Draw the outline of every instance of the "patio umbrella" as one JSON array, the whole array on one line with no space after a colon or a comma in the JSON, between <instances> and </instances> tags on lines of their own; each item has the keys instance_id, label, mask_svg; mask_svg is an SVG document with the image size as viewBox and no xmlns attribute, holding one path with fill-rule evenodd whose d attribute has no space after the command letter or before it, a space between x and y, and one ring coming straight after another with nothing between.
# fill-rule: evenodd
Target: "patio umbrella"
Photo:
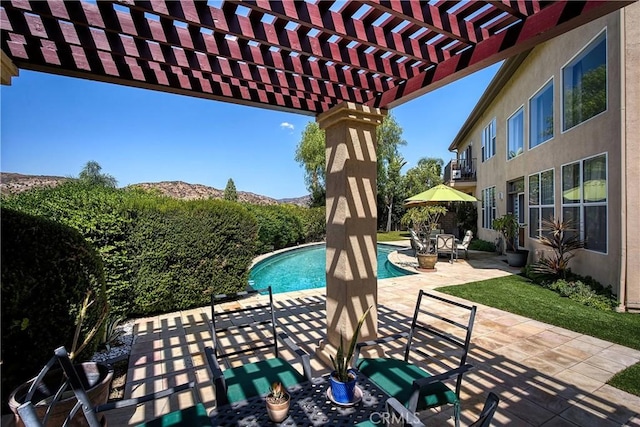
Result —
<instances>
[{"instance_id":1,"label":"patio umbrella","mask_svg":"<svg viewBox=\"0 0 640 427\"><path fill-rule=\"evenodd\" d=\"M433 202L477 202L477 199L473 196L464 193L446 185L441 184L425 191L406 199L404 205L406 207L416 206Z\"/></svg>"},{"instance_id":2,"label":"patio umbrella","mask_svg":"<svg viewBox=\"0 0 640 427\"><path fill-rule=\"evenodd\" d=\"M594 180L589 180L583 183L584 201L588 202L592 202L604 200L607 198L607 191L606 180L598 179ZM566 200L579 201L581 197L580 190L580 186L578 186L563 192L563 198Z\"/></svg>"}]
</instances>

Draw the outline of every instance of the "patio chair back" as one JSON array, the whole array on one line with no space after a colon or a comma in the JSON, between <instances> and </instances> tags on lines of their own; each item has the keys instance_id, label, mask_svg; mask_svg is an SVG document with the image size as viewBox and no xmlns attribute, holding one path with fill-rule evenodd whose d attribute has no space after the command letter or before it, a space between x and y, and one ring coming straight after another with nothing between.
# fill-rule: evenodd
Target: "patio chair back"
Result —
<instances>
[{"instance_id":1,"label":"patio chair back","mask_svg":"<svg viewBox=\"0 0 640 427\"><path fill-rule=\"evenodd\" d=\"M212 329L213 348L205 347L205 353L213 375L218 405L241 401L253 396L267 394L272 383L278 381L286 388L312 379L309 355L293 343L284 332L278 332L273 299L272 288L252 290L229 294L212 295L211 303L212 317L211 321ZM288 348L301 363L303 375L286 360L280 354L279 342L286 344Z\"/></svg>"},{"instance_id":2,"label":"patio chair back","mask_svg":"<svg viewBox=\"0 0 640 427\"><path fill-rule=\"evenodd\" d=\"M449 404L454 405L455 426L459 426L460 410L460 392L463 375L473 367L467 363L467 359L477 307L463 304L459 302L420 290L409 332L358 344L356 356L356 367L389 395L397 399L412 412ZM362 347L389 342L406 337L403 360L388 358L365 358L358 361L357 357ZM455 389L451 390L444 382L456 378Z\"/></svg>"},{"instance_id":3,"label":"patio chair back","mask_svg":"<svg viewBox=\"0 0 640 427\"><path fill-rule=\"evenodd\" d=\"M436 252L438 255L442 254L446 254L450 255L450 262L453 263L454 256L457 257L457 245L455 241L455 236L451 234L438 234L436 237Z\"/></svg>"},{"instance_id":4,"label":"patio chair back","mask_svg":"<svg viewBox=\"0 0 640 427\"><path fill-rule=\"evenodd\" d=\"M414 255L416 255L418 251L421 252L426 252L428 248L427 247L422 241L419 237L417 233L413 229L409 229L410 233L410 236L411 246L414 251Z\"/></svg>"},{"instance_id":5,"label":"patio chair back","mask_svg":"<svg viewBox=\"0 0 640 427\"><path fill-rule=\"evenodd\" d=\"M186 383L166 390L136 398L126 399L108 403L99 404L106 401L111 381L112 369L108 375L104 396L99 391L96 397L94 391L105 383L95 384L101 378L100 365L95 373L92 369L78 369L72 362L65 348L61 346L54 351L54 355L33 381L22 403L17 409L22 421L26 427L39 427L53 425L87 425L91 427L102 427L107 425L107 420L103 412L118 408L133 406L169 396L188 389L193 393L196 404L181 410L177 410L140 424L137 426L154 426L169 425L177 427L182 426L211 426L211 421L204 406L200 403L195 382ZM49 381L49 374L54 374L55 380ZM55 374L55 368L61 368L61 372ZM40 409L46 400L46 409ZM87 423L82 423L83 416ZM55 383L57 388L50 387Z\"/></svg>"},{"instance_id":6,"label":"patio chair back","mask_svg":"<svg viewBox=\"0 0 640 427\"><path fill-rule=\"evenodd\" d=\"M490 427L491 422L496 411L498 406L499 401L499 397L494 393L490 392L486 400L483 408L479 417L475 422L470 425L470 427Z\"/></svg>"},{"instance_id":7,"label":"patio chair back","mask_svg":"<svg viewBox=\"0 0 640 427\"><path fill-rule=\"evenodd\" d=\"M468 248L470 244L473 237L473 233L471 230L467 230L464 237L462 242L459 244L457 244L457 251L458 253L461 249L465 251L465 259L469 258L468 257Z\"/></svg>"}]
</instances>

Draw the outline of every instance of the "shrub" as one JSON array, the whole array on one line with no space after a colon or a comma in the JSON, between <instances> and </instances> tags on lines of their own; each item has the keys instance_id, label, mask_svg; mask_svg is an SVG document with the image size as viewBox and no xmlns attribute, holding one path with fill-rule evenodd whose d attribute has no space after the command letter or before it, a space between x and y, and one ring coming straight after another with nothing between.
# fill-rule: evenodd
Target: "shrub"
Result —
<instances>
[{"instance_id":1,"label":"shrub","mask_svg":"<svg viewBox=\"0 0 640 427\"><path fill-rule=\"evenodd\" d=\"M564 221L554 218L551 218L542 220L542 228L543 232L540 237L540 242L544 245L551 248L553 253L549 258L542 256L537 263L534 264L533 268L536 273L549 276L558 279L566 279L569 271L569 262L575 255L575 251L584 246L584 242L580 239L576 229L574 227L574 222L569 220Z\"/></svg>"},{"instance_id":2,"label":"shrub","mask_svg":"<svg viewBox=\"0 0 640 427\"><path fill-rule=\"evenodd\" d=\"M2 328L2 395L7 396L13 388L35 376L53 354L53 350L62 345L71 348L78 311L88 290L92 290L95 300L89 311L82 330L85 333L94 326L107 303L103 267L100 257L93 248L76 230L58 223L3 207L1 211L2 233L1 256ZM80 356L91 356L98 346L99 338L95 337Z\"/></svg>"},{"instance_id":3,"label":"shrub","mask_svg":"<svg viewBox=\"0 0 640 427\"><path fill-rule=\"evenodd\" d=\"M579 280L575 281L567 281L563 279L560 279L550 283L547 287L557 292L561 295L588 306L602 310L610 310L616 306L617 304L616 300L610 296L599 294L598 292Z\"/></svg>"},{"instance_id":4,"label":"shrub","mask_svg":"<svg viewBox=\"0 0 640 427\"><path fill-rule=\"evenodd\" d=\"M326 209L324 206L318 207L303 207L295 205L282 205L283 208L288 210L299 218L302 226L302 242L313 242L322 241L326 236Z\"/></svg>"},{"instance_id":5,"label":"shrub","mask_svg":"<svg viewBox=\"0 0 640 427\"><path fill-rule=\"evenodd\" d=\"M265 253L295 245L304 241L302 222L301 218L292 211L289 207L282 205L257 205L243 204L255 216L258 226L258 232L257 253Z\"/></svg>"},{"instance_id":6,"label":"shrub","mask_svg":"<svg viewBox=\"0 0 640 427\"><path fill-rule=\"evenodd\" d=\"M168 199L154 199L133 207L130 212L135 216L130 234L129 249L132 258L133 278L133 304L132 313L143 315L187 309L208 304L210 292L220 293L235 292L246 288L248 281L248 268L254 255L257 226L254 217L240 203L218 200L183 201Z\"/></svg>"},{"instance_id":7,"label":"shrub","mask_svg":"<svg viewBox=\"0 0 640 427\"><path fill-rule=\"evenodd\" d=\"M469 249L472 250L484 251L489 252L495 252L496 250L495 244L481 239L474 239L470 242L469 247Z\"/></svg>"},{"instance_id":8,"label":"shrub","mask_svg":"<svg viewBox=\"0 0 640 427\"><path fill-rule=\"evenodd\" d=\"M155 197L140 190L125 190L86 184L79 182L69 181L54 188L38 188L2 199L3 205L28 214L40 216L76 229L99 253L102 257L107 288L107 294L113 314L126 314L131 310L132 292L130 281L132 273L130 259L127 252L127 238L130 216L124 207L131 199Z\"/></svg>"}]
</instances>

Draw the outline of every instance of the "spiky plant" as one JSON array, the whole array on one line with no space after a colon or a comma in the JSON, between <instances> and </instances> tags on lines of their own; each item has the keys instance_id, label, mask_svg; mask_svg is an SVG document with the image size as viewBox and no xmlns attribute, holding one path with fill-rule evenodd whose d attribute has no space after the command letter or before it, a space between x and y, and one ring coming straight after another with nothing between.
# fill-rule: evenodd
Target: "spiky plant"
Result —
<instances>
[{"instance_id":1,"label":"spiky plant","mask_svg":"<svg viewBox=\"0 0 640 427\"><path fill-rule=\"evenodd\" d=\"M275 382L271 385L267 399L270 403L277 404L286 402L290 398L281 382Z\"/></svg>"},{"instance_id":2,"label":"spiky plant","mask_svg":"<svg viewBox=\"0 0 640 427\"><path fill-rule=\"evenodd\" d=\"M361 317L353 334L347 353L344 352L344 343L342 334L340 338L340 345L336 352L336 357L330 356L335 372L335 376L338 381L345 382L349 382L349 365L355 349L361 328L367 315L373 306L373 304L365 311Z\"/></svg>"},{"instance_id":3,"label":"spiky plant","mask_svg":"<svg viewBox=\"0 0 640 427\"><path fill-rule=\"evenodd\" d=\"M540 237L540 242L545 246L550 247L553 251L553 255L547 258L543 255L538 262L533 265L533 270L535 273L552 276L557 279L565 279L569 270L569 262L575 255L576 250L584 247L584 241L579 236L572 220L567 220L563 221L557 218L552 218L542 220L542 233Z\"/></svg>"}]
</instances>

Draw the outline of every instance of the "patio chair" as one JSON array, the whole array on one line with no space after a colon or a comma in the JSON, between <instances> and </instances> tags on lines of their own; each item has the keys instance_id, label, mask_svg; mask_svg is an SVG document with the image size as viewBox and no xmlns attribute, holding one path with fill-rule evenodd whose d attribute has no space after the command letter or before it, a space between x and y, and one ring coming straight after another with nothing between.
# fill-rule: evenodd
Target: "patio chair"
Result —
<instances>
[{"instance_id":1,"label":"patio chair","mask_svg":"<svg viewBox=\"0 0 640 427\"><path fill-rule=\"evenodd\" d=\"M413 318L409 332L381 338L357 344L354 356L354 366L390 396L397 399L412 413L426 409L451 404L454 408L455 426L459 427L460 411L460 392L463 375L473 367L466 363L477 306L467 305L420 290ZM406 339L403 359L385 358L365 358L358 360L361 349L368 346L392 342L399 339ZM410 357L426 365L430 361L430 370L445 371L435 374L420 367L410 361ZM456 379L453 391L444 381Z\"/></svg>"},{"instance_id":2,"label":"patio chair","mask_svg":"<svg viewBox=\"0 0 640 427\"><path fill-rule=\"evenodd\" d=\"M499 402L499 398L494 392L490 392L486 400L483 408L479 417L475 422L470 425L470 427L490 427L491 422L496 411Z\"/></svg>"},{"instance_id":3,"label":"patio chair","mask_svg":"<svg viewBox=\"0 0 640 427\"><path fill-rule=\"evenodd\" d=\"M309 354L301 349L283 332L276 333L276 321L271 287L259 290L251 290L237 293L212 296L212 328L213 348L208 347L204 350L213 375L218 406L243 400L253 396L266 395L272 383L279 381L286 388L312 380ZM303 375L288 362L279 356L279 338L299 358L303 369ZM262 293L268 293L268 301L249 305L243 304L240 299L255 296ZM261 360L249 363L249 357L257 357ZM225 361L228 366L225 370L221 368ZM269 350L267 356L261 352L265 349ZM232 301L236 303L224 304Z\"/></svg>"},{"instance_id":4,"label":"patio chair","mask_svg":"<svg viewBox=\"0 0 640 427\"><path fill-rule=\"evenodd\" d=\"M468 257L468 248L473 237L473 233L471 230L467 230L464 237L462 242L457 244L456 251L458 255L461 250L464 250L466 260Z\"/></svg>"},{"instance_id":5,"label":"patio chair","mask_svg":"<svg viewBox=\"0 0 640 427\"><path fill-rule=\"evenodd\" d=\"M440 254L446 254L450 255L450 263L453 263L454 258L458 259L457 258L457 245L455 241L455 236L451 234L438 234L436 237L436 252L440 257Z\"/></svg>"},{"instance_id":6,"label":"patio chair","mask_svg":"<svg viewBox=\"0 0 640 427\"><path fill-rule=\"evenodd\" d=\"M80 422L73 417L85 415L86 423L91 427L101 427L108 424L105 415L101 413L114 409L128 407L170 396L189 389L193 394L196 404L181 410L177 410L138 425L151 427L208 426L212 424L203 404L199 402L199 395L194 381L141 397L121 400L108 403L95 405L89 397L88 390L91 382L88 375L80 370L75 369L64 347L59 347L54 351L54 355L37 376L28 391L24 403L18 407L18 412L22 421L26 427L40 427L53 424L60 425L76 425ZM62 380L44 382L52 374L56 374L52 368L58 365L61 367L63 373ZM44 400L49 409L41 411L36 409L42 406ZM61 412L65 406L69 407L68 413ZM75 401L69 399L75 394ZM51 387L55 383L57 388Z\"/></svg>"}]
</instances>

